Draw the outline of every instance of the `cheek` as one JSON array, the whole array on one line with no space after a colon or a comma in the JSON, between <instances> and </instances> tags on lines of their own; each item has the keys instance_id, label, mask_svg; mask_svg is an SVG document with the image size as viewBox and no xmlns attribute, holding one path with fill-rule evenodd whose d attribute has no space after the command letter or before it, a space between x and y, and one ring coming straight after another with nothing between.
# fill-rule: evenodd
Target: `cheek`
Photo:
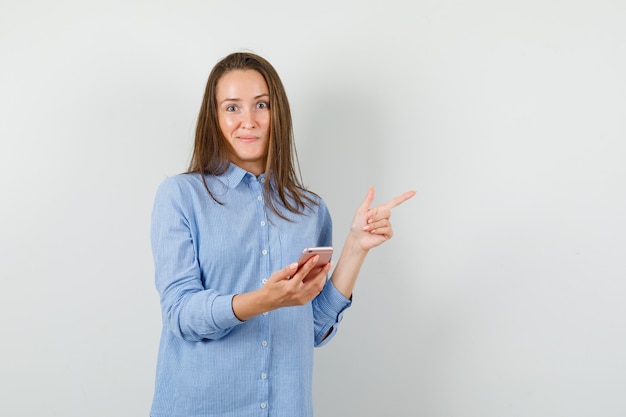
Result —
<instances>
[{"instance_id":1,"label":"cheek","mask_svg":"<svg viewBox=\"0 0 626 417\"><path fill-rule=\"evenodd\" d=\"M261 118L259 122L262 126L267 127L271 126L270 125L270 116L268 113L267 115Z\"/></svg>"},{"instance_id":2,"label":"cheek","mask_svg":"<svg viewBox=\"0 0 626 417\"><path fill-rule=\"evenodd\" d=\"M219 120L219 124L220 128L224 134L228 137L230 132L232 132L235 125L235 121L231 118L227 117L220 117Z\"/></svg>"}]
</instances>

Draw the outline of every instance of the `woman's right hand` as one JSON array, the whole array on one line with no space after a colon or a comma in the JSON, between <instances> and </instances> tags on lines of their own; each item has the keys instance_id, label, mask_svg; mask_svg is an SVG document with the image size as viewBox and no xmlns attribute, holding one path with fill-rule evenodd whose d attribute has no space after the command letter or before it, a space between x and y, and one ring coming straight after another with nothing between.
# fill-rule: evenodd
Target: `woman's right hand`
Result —
<instances>
[{"instance_id":1,"label":"woman's right hand","mask_svg":"<svg viewBox=\"0 0 626 417\"><path fill-rule=\"evenodd\" d=\"M332 264L329 263L321 267L315 265L320 256L316 255L299 267L297 262L292 263L284 268L273 273L262 288L255 291L234 295L232 303L233 311L238 318L243 321L262 313L284 307L303 305L313 300L323 289Z\"/></svg>"},{"instance_id":2,"label":"woman's right hand","mask_svg":"<svg viewBox=\"0 0 626 417\"><path fill-rule=\"evenodd\" d=\"M303 305L314 299L322 290L325 284L327 275L331 267L330 263L320 267L315 265L320 255L315 255L298 268L298 263L294 262L281 270L274 273L265 285L266 293L268 301L276 308L291 306Z\"/></svg>"}]
</instances>

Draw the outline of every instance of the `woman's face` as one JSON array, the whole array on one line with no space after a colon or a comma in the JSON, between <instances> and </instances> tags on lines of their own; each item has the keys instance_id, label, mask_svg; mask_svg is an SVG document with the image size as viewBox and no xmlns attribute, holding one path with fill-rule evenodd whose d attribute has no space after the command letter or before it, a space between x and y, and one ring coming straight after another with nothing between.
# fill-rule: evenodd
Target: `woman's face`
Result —
<instances>
[{"instance_id":1,"label":"woman's face","mask_svg":"<svg viewBox=\"0 0 626 417\"><path fill-rule=\"evenodd\" d=\"M257 176L264 172L267 157L269 142L270 114L269 89L262 75L254 70L234 70L223 75L218 82L216 88L216 94L219 126L230 147L230 161Z\"/></svg>"}]
</instances>

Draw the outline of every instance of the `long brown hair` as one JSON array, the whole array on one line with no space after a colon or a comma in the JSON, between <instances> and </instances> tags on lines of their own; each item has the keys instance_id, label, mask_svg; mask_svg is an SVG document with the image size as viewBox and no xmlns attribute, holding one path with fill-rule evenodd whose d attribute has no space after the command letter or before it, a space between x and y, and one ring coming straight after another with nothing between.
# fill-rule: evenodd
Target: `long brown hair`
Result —
<instances>
[{"instance_id":1,"label":"long brown hair","mask_svg":"<svg viewBox=\"0 0 626 417\"><path fill-rule=\"evenodd\" d=\"M205 174L219 175L224 173L229 165L229 149L218 122L216 91L219 80L228 72L236 70L255 70L262 75L268 85L270 100L270 129L267 160L265 169L266 177L264 189L265 201L276 214L286 219L277 209L271 191L273 187L277 193L280 201L290 212L301 214L305 208L318 203L305 190L301 180L301 175L294 140L291 114L288 99L280 77L272 65L265 59L255 54L247 52L236 52L225 57L214 66L209 76L198 118L193 153L187 173L200 173L206 189L213 199L219 203L207 185Z\"/></svg>"}]
</instances>

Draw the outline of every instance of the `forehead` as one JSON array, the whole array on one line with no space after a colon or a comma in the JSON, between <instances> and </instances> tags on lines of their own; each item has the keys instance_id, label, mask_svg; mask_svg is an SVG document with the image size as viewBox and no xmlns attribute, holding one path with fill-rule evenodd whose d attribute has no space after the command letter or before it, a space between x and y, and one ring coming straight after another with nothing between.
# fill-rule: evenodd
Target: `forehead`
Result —
<instances>
[{"instance_id":1,"label":"forehead","mask_svg":"<svg viewBox=\"0 0 626 417\"><path fill-rule=\"evenodd\" d=\"M234 70L226 73L218 80L216 87L216 94L218 101L229 99L243 100L269 94L267 83L262 75L257 70Z\"/></svg>"}]
</instances>

